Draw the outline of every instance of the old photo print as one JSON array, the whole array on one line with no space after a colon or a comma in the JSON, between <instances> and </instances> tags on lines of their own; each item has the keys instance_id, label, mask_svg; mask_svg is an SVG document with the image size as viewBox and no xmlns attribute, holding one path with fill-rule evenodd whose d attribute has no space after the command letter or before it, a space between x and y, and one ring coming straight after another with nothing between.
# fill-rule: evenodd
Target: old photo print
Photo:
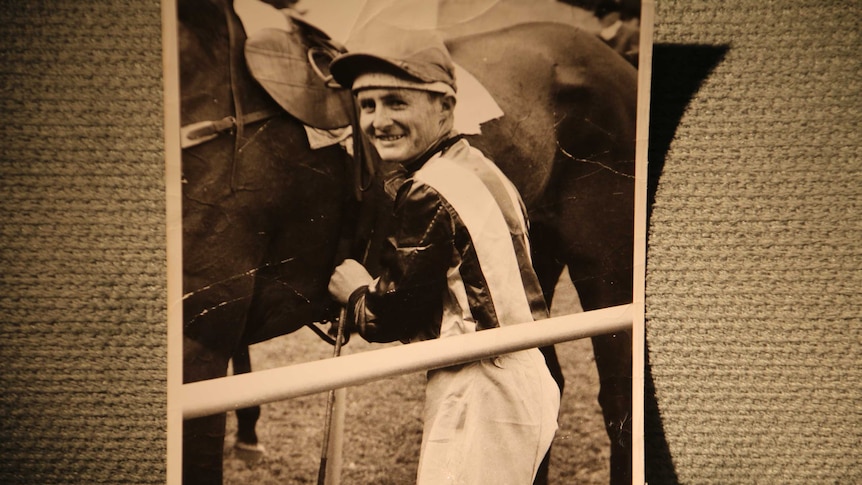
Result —
<instances>
[{"instance_id":1,"label":"old photo print","mask_svg":"<svg viewBox=\"0 0 862 485\"><path fill-rule=\"evenodd\" d=\"M535 483L643 483L643 300L646 205L646 161L653 2L617 0L434 0L163 0L167 161L169 337L168 471L169 483L415 483L422 437L425 371L505 352L539 346L563 390L556 436ZM432 33L443 40L455 64L457 95L455 130L501 169L518 190L528 213L531 258L552 317L538 322L413 343L368 343L355 333L336 343L342 310L326 288L334 268L346 258L358 260L377 276L382 248L391 233L397 167L380 159L359 133L353 95L330 76L329 63L371 35L387 35L396 43L403 32Z\"/></svg>"}]
</instances>

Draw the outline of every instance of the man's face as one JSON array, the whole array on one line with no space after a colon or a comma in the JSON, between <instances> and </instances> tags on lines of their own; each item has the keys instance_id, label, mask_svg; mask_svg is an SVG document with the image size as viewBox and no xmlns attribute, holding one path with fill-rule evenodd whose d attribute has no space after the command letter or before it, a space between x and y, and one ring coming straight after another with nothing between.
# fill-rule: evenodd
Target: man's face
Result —
<instances>
[{"instance_id":1,"label":"man's face","mask_svg":"<svg viewBox=\"0 0 862 485\"><path fill-rule=\"evenodd\" d=\"M362 130L375 147L383 161L404 163L413 160L450 133L447 121L449 114L448 104L442 96L433 96L424 91L409 89L385 88L372 88L359 91L356 98L360 108L359 124Z\"/></svg>"}]
</instances>

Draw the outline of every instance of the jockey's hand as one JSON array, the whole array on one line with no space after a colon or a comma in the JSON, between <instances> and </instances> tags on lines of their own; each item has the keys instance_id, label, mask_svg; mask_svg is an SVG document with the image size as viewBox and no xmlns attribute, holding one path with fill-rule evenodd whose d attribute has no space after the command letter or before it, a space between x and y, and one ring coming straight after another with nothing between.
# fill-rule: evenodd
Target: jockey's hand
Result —
<instances>
[{"instance_id":1,"label":"jockey's hand","mask_svg":"<svg viewBox=\"0 0 862 485\"><path fill-rule=\"evenodd\" d=\"M366 269L358 261L351 259L347 259L335 269L331 277L328 287L330 293L336 301L342 305L346 305L351 293L360 287L370 285L373 281L373 279Z\"/></svg>"}]
</instances>

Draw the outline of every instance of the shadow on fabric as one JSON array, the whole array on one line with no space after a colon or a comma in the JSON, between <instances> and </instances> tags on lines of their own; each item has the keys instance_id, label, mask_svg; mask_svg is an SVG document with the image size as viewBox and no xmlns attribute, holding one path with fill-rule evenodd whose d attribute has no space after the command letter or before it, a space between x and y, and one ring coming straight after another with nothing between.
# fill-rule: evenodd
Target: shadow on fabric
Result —
<instances>
[{"instance_id":1,"label":"shadow on fabric","mask_svg":"<svg viewBox=\"0 0 862 485\"><path fill-rule=\"evenodd\" d=\"M649 225L658 184L670 146L674 138L676 130L691 100L698 91L703 82L723 59L729 49L729 45L655 44L653 48L648 163L647 214L647 229ZM645 472L647 482L651 484L678 484L678 479L665 435L659 407L656 399L654 382L649 363L649 344L645 343L644 392L645 430ZM646 236L649 245L649 229Z\"/></svg>"},{"instance_id":2,"label":"shadow on fabric","mask_svg":"<svg viewBox=\"0 0 862 485\"><path fill-rule=\"evenodd\" d=\"M723 59L729 49L729 45L712 45L656 44L653 49L648 161L647 223L651 214L659 179L663 169L666 157L678 126L690 101L698 91L702 83Z\"/></svg>"}]
</instances>

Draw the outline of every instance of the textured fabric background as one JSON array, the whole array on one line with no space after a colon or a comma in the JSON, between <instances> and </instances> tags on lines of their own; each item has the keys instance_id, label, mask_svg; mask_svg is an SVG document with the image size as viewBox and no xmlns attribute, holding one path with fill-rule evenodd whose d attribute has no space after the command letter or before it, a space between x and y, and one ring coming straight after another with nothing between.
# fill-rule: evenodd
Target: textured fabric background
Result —
<instances>
[{"instance_id":1,"label":"textured fabric background","mask_svg":"<svg viewBox=\"0 0 862 485\"><path fill-rule=\"evenodd\" d=\"M859 405L862 286L862 161L860 157L860 6L856 1L713 1L659 1L656 13L656 56L651 155L655 202L651 215L647 271L647 475L651 483L862 483L862 412ZM0 81L2 113L0 160L0 354L1 360L0 483L164 483L166 383L165 213L160 5L158 1L90 0L75 2L2 2L0 17Z\"/></svg>"}]
</instances>

